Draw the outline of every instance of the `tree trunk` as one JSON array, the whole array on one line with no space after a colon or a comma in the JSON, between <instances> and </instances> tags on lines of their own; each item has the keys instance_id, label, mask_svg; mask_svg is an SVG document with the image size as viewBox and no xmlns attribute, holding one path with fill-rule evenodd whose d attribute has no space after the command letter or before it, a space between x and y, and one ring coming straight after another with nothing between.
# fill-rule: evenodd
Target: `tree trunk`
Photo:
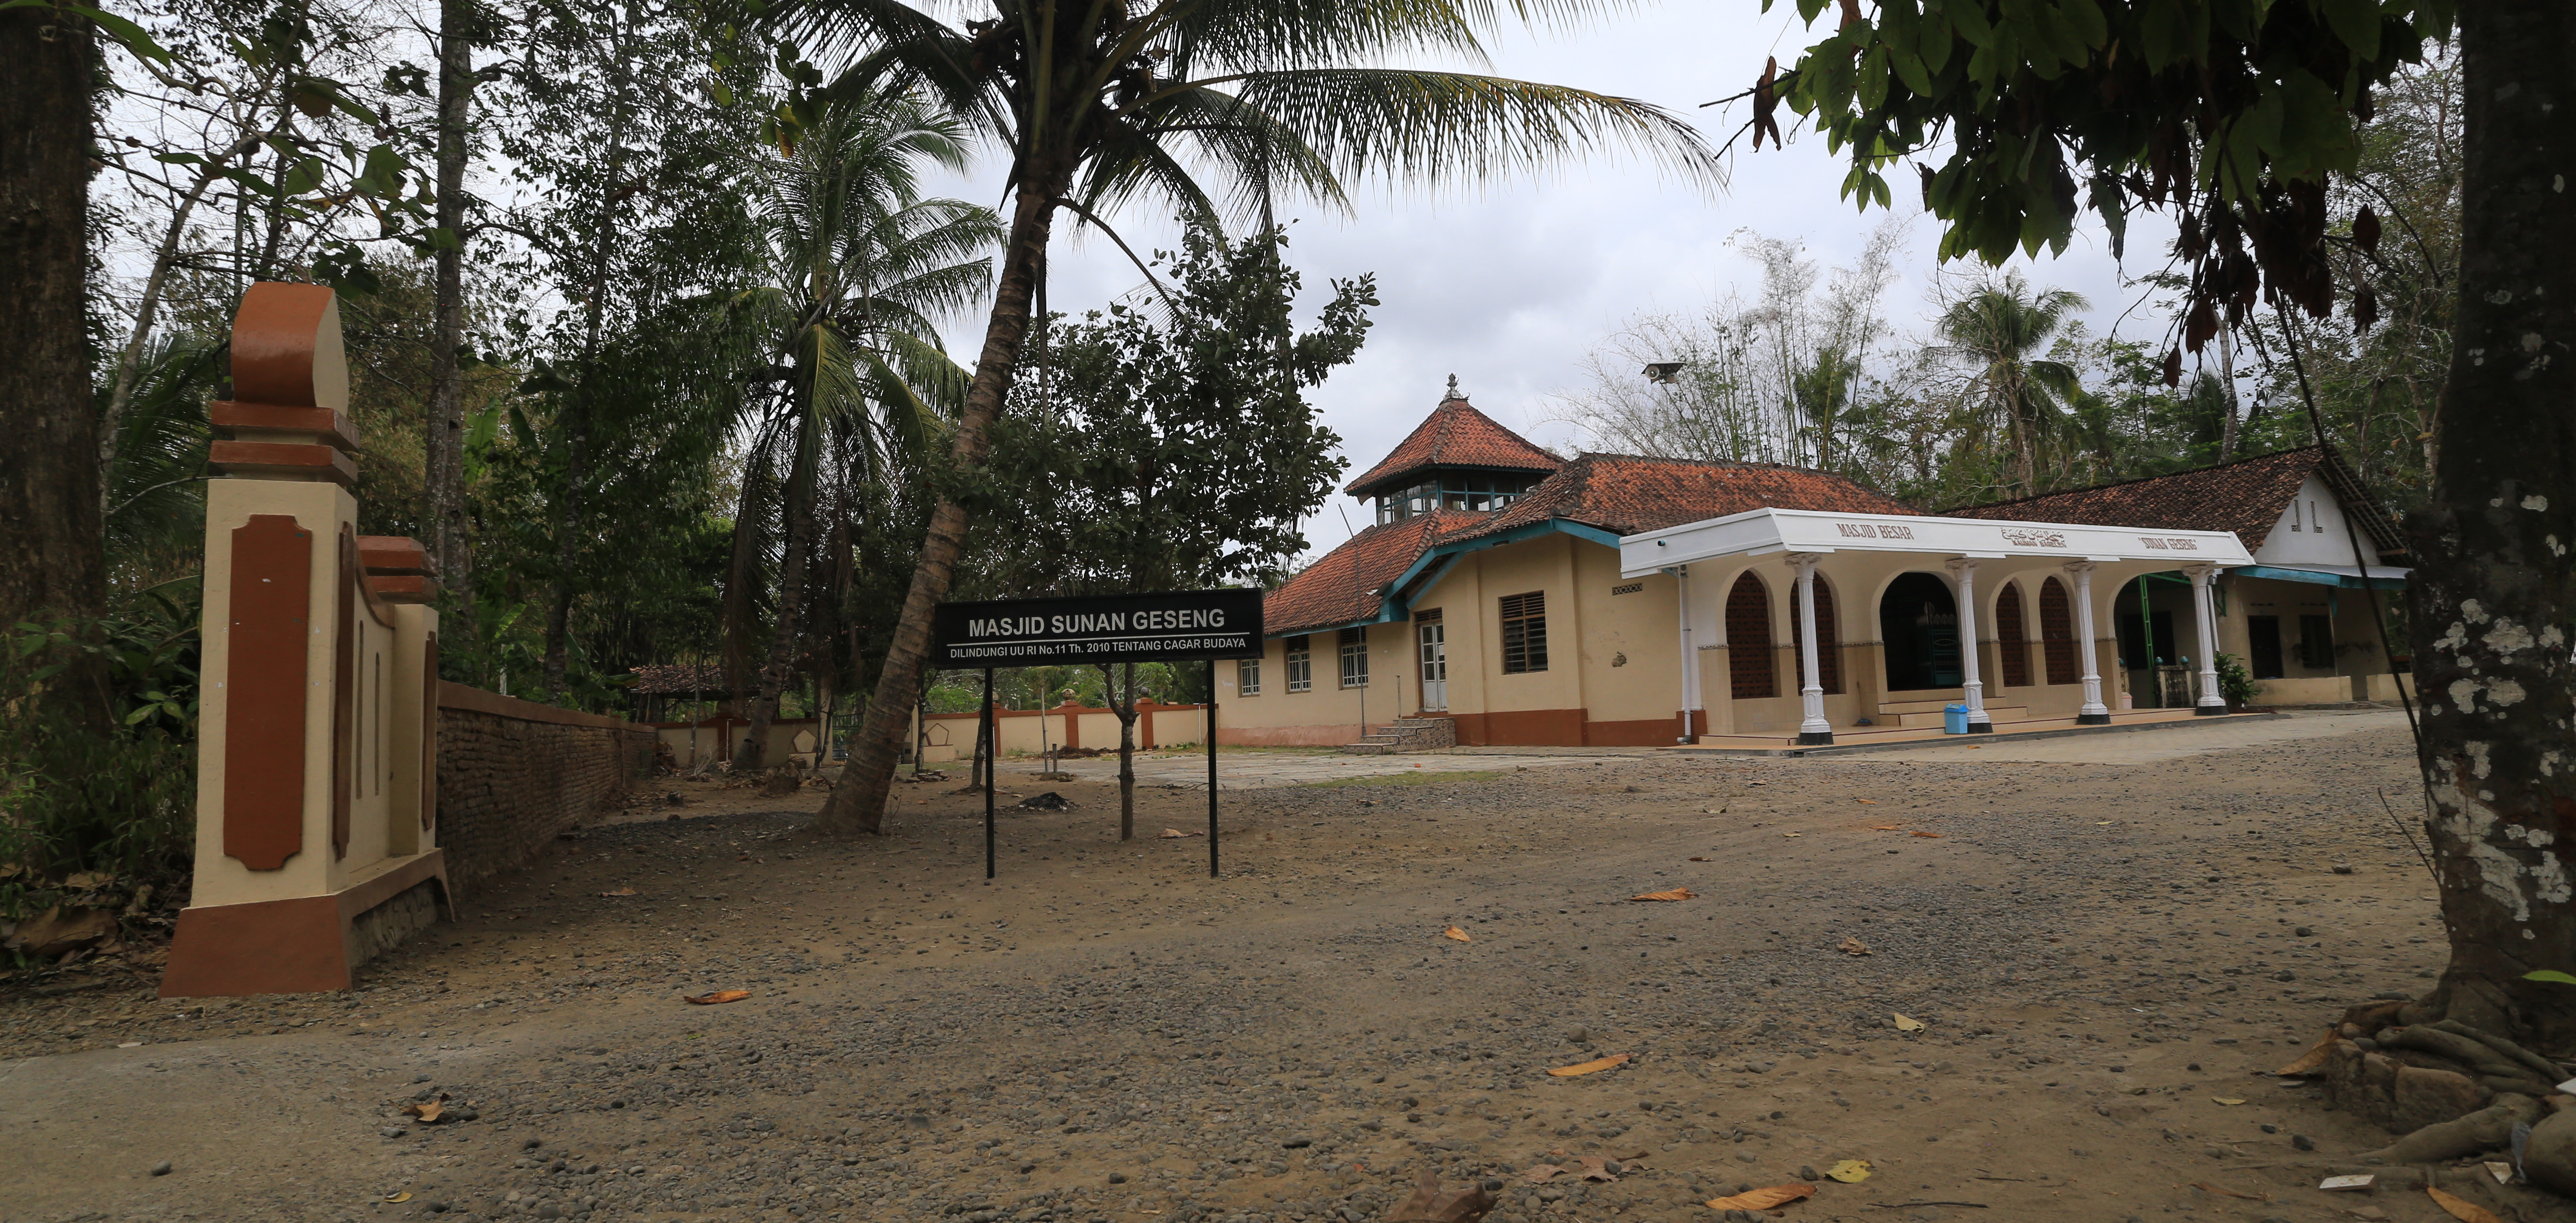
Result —
<instances>
[{"instance_id":1,"label":"tree trunk","mask_svg":"<svg viewBox=\"0 0 2576 1223\"><path fill-rule=\"evenodd\" d=\"M797 390L804 403L800 406L796 454L792 462L785 503L787 533L780 571L780 598L769 651L759 674L758 696L753 704L746 740L737 753L737 770L754 771L766 767L765 752L768 730L778 712L779 701L794 667L794 645L802 627L802 613L806 593L814 513L815 451L819 445L811 415L811 384L817 368L811 365L800 371Z\"/></svg>"},{"instance_id":2,"label":"tree trunk","mask_svg":"<svg viewBox=\"0 0 2576 1223\"><path fill-rule=\"evenodd\" d=\"M470 62L470 0L440 0L435 225L446 237L434 254L434 311L431 341L431 391L425 443L429 523L427 549L453 612L440 626L453 658L476 659L476 623L471 554L466 528L462 387L459 360L464 316L461 265L468 116L474 80Z\"/></svg>"},{"instance_id":3,"label":"tree trunk","mask_svg":"<svg viewBox=\"0 0 2576 1223\"><path fill-rule=\"evenodd\" d=\"M2576 970L2576 912L2570 909L2571 844L2576 844L2576 774L2567 729L2576 712L2568 627L2576 618L2576 586L2566 555L2576 536L2576 400L2566 374L2576 356L2576 213L2563 181L2576 140L2576 7L2553 0L2467 0L2459 10L2466 103L2462 257L2453 348L2431 504L2413 519L2414 672L2424 699L2424 748L2435 816L2428 821L2452 957L2437 988L2405 1018L2451 1017L2560 1057L2576 1052L2576 987L2523 980L2533 969Z\"/></svg>"},{"instance_id":4,"label":"tree trunk","mask_svg":"<svg viewBox=\"0 0 2576 1223\"><path fill-rule=\"evenodd\" d=\"M853 737L848 765L818 819L818 828L828 833L881 832L892 777L904 738L909 708L919 692L928 653L931 612L949 589L966 534L968 517L964 505L944 497L933 510L915 572L861 728ZM988 448L988 429L999 414L1028 330L1035 283L1050 234L1054 202L1070 180L1071 166L1032 165L1016 198L1011 232L987 334L951 449L956 465L970 471L980 468Z\"/></svg>"},{"instance_id":5,"label":"tree trunk","mask_svg":"<svg viewBox=\"0 0 2576 1223\"><path fill-rule=\"evenodd\" d=\"M1124 663L1124 698L1122 702L1118 676L1108 664L1102 664L1108 703L1121 725L1119 752L1119 778L1121 802L1119 841L1133 840L1135 777L1133 763L1136 721L1138 716L1135 683L1135 663Z\"/></svg>"},{"instance_id":6,"label":"tree trunk","mask_svg":"<svg viewBox=\"0 0 2576 1223\"><path fill-rule=\"evenodd\" d=\"M582 521L582 494L586 476L597 355L604 318L609 264L617 252L617 225L625 151L623 144L630 108L625 90L631 86L630 60L624 49L625 24L621 21L611 39L611 116L607 144L607 172L601 194L587 295L580 379L572 394L565 433L566 469L556 571L545 630L544 682L550 695L560 700L568 664L568 617L575 590L575 566Z\"/></svg>"},{"instance_id":7,"label":"tree trunk","mask_svg":"<svg viewBox=\"0 0 2576 1223\"><path fill-rule=\"evenodd\" d=\"M2232 462L2238 445L2239 431L2238 409L2239 405L2233 361L2232 329L2221 327L2218 334L2223 395L2222 406L2225 416L2222 424L2219 463ZM2285 320L2286 326L2296 326Z\"/></svg>"},{"instance_id":8,"label":"tree trunk","mask_svg":"<svg viewBox=\"0 0 2576 1223\"><path fill-rule=\"evenodd\" d=\"M24 7L0 12L0 81L0 298L11 302L11 344L0 364L0 524L0 628L46 613L99 616L107 605L96 422L91 402L85 339L87 183L91 173L94 47L89 23L64 11ZM51 688L65 714L102 731L108 723L103 666L84 656Z\"/></svg>"}]
</instances>

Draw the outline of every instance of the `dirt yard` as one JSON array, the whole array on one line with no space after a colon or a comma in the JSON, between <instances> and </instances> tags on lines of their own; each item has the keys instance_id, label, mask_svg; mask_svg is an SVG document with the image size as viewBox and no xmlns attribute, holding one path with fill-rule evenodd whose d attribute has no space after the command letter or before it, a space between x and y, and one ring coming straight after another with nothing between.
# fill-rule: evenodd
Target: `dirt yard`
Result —
<instances>
[{"instance_id":1,"label":"dirt yard","mask_svg":"<svg viewBox=\"0 0 2576 1223\"><path fill-rule=\"evenodd\" d=\"M2520 1223L2576 1219L2569 1205L2462 1168L2364 1168L2357 1156L2390 1140L2277 1076L2350 1003L2428 985L2442 953L2431 885L2376 793L2409 810L2403 729L2357 717L2260 746L2117 763L2161 731L2060 742L2075 759L1985 759L1967 751L1797 759L1575 759L1226 792L1225 877L1205 868L1204 812L1203 790L1145 789L1135 843L1117 843L1115 788L1093 782L1021 783L1004 801L999 880L982 880L981 800L949 782L900 786L895 836L844 844L805 831L819 790L782 800L683 782L683 806L644 806L595 828L369 972L355 996L169 1003L107 989L0 1005L0 1220L719 1219L1376 1223L1424 1167L1496 1188L1496 1223L1724 1219L1703 1202L1750 1187L1813 1185L1787 1220L2440 1220L2428 1182ZM2376 1171L2374 1193L2321 1193L2321 1176ZM1046 789L1073 801L1063 812L1007 806ZM419 1125L397 1110L442 1098L446 1119ZM1616 1054L1626 1063L1577 1077L1546 1072ZM692 1006L682 996L735 988L745 1000ZM1866 1180L1808 1179L1867 1160ZM1573 1170L1532 1184L1533 1164Z\"/></svg>"}]
</instances>

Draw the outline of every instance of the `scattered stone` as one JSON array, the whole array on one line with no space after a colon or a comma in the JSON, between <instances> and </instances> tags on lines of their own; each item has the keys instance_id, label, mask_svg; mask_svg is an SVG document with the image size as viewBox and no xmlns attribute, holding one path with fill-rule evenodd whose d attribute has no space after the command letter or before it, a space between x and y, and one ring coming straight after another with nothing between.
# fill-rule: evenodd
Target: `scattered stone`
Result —
<instances>
[{"instance_id":1,"label":"scattered stone","mask_svg":"<svg viewBox=\"0 0 2576 1223\"><path fill-rule=\"evenodd\" d=\"M171 1161L164 1160L152 1165L149 1175L156 1177L168 1175L173 1171L173 1165Z\"/></svg>"},{"instance_id":2,"label":"scattered stone","mask_svg":"<svg viewBox=\"0 0 2576 1223\"><path fill-rule=\"evenodd\" d=\"M2340 875L2349 875L2354 873L2354 869L2350 864L2342 863L2337 863L2332 866L2332 873Z\"/></svg>"},{"instance_id":3,"label":"scattered stone","mask_svg":"<svg viewBox=\"0 0 2576 1223\"><path fill-rule=\"evenodd\" d=\"M2313 1139L2305 1135L2293 1135L2291 1141L2294 1149L2304 1152L2316 1150L2316 1145Z\"/></svg>"}]
</instances>

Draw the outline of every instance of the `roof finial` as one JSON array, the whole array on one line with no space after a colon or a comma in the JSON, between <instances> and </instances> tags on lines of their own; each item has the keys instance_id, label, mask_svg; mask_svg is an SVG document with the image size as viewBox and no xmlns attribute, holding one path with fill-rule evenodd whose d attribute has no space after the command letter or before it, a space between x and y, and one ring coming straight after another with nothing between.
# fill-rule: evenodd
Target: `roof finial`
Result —
<instances>
[{"instance_id":1,"label":"roof finial","mask_svg":"<svg viewBox=\"0 0 2576 1223\"><path fill-rule=\"evenodd\" d=\"M1457 375L1453 373L1448 376L1447 383L1447 389L1442 401L1444 403L1454 401L1464 401L1466 397L1459 391Z\"/></svg>"}]
</instances>

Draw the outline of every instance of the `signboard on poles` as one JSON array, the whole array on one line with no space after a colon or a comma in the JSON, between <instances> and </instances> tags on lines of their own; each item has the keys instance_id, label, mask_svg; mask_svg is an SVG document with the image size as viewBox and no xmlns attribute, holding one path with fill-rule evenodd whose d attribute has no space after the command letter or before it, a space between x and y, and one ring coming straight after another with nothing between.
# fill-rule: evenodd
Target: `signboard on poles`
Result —
<instances>
[{"instance_id":1,"label":"signboard on poles","mask_svg":"<svg viewBox=\"0 0 2576 1223\"><path fill-rule=\"evenodd\" d=\"M943 603L933 610L933 666L978 669L1078 664L1254 658L1262 654L1262 591L1250 589L1223 589L1119 596Z\"/></svg>"}]
</instances>

